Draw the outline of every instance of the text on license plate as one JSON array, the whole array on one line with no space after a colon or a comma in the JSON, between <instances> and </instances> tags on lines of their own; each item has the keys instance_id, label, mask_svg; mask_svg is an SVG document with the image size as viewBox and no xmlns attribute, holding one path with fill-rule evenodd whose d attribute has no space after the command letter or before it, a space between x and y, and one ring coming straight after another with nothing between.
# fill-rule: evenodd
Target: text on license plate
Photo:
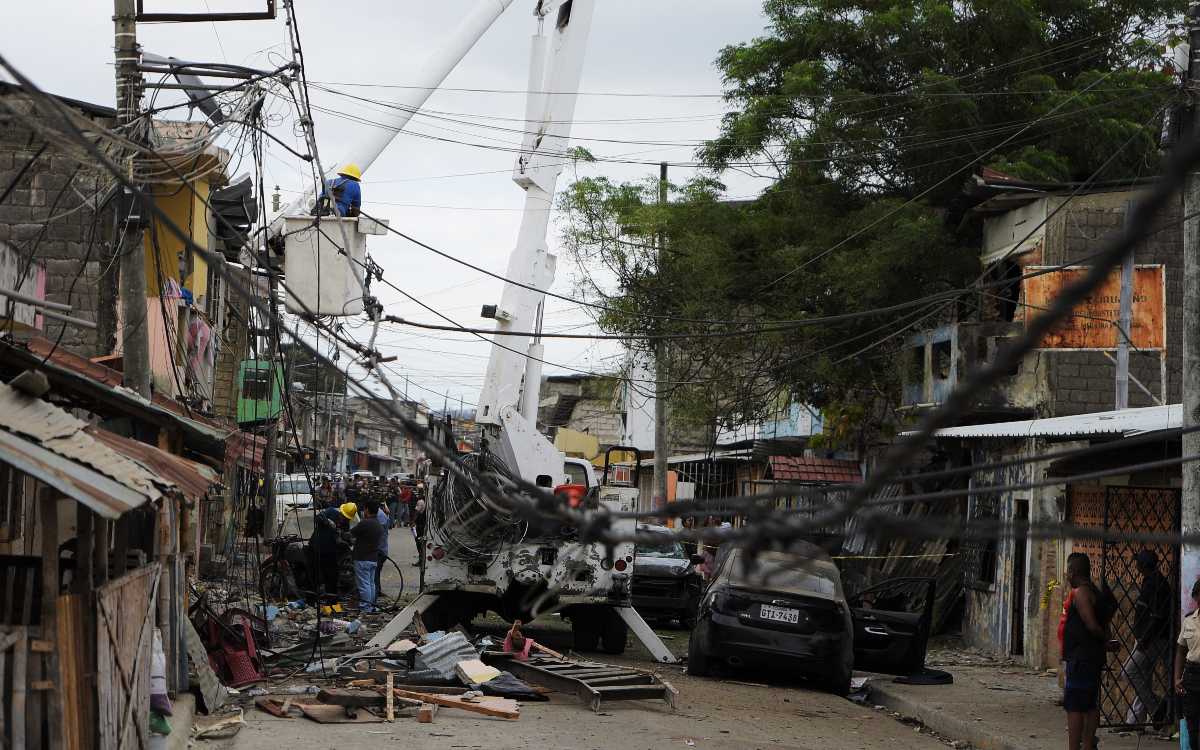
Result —
<instances>
[{"instance_id":1,"label":"text on license plate","mask_svg":"<svg viewBox=\"0 0 1200 750\"><path fill-rule=\"evenodd\" d=\"M761 619L786 623L791 624L798 624L799 618L799 609L787 608L762 604L760 607L759 615Z\"/></svg>"}]
</instances>

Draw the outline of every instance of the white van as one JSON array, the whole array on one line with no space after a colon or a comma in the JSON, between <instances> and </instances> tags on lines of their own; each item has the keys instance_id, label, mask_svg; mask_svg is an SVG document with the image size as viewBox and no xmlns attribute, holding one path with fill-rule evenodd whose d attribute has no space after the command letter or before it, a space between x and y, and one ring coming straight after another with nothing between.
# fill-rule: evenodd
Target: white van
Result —
<instances>
[{"instance_id":1,"label":"white van","mask_svg":"<svg viewBox=\"0 0 1200 750\"><path fill-rule=\"evenodd\" d=\"M313 489L309 483L308 477L304 474L282 474L277 476L275 489L277 508L284 512L293 509L311 509L313 504Z\"/></svg>"}]
</instances>

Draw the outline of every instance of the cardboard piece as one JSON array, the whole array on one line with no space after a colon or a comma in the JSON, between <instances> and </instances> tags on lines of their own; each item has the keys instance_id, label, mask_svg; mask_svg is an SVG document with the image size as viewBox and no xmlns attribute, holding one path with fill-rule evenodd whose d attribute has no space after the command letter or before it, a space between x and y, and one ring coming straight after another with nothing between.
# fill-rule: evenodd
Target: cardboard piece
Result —
<instances>
[{"instance_id":1,"label":"cardboard piece","mask_svg":"<svg viewBox=\"0 0 1200 750\"><path fill-rule=\"evenodd\" d=\"M455 666L456 675L466 684L475 685L481 684L500 676L500 670L485 664L479 659L459 661Z\"/></svg>"}]
</instances>

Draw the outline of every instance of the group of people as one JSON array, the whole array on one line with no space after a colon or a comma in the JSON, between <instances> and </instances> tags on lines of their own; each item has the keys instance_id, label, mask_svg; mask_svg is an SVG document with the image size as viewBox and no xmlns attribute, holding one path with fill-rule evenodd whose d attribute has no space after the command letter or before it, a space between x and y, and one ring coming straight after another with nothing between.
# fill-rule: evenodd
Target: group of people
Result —
<instances>
[{"instance_id":1,"label":"group of people","mask_svg":"<svg viewBox=\"0 0 1200 750\"><path fill-rule=\"evenodd\" d=\"M411 527L418 546L425 535L426 502L423 483L404 483L394 476L388 479L358 475L346 478L339 474L319 478L319 485L313 496L317 510L314 529L309 544L310 556L319 581L325 592L337 592L339 588L339 539L347 533L352 540L351 552L360 611L368 613L375 611L380 588L383 563L389 558L389 530L394 527Z\"/></svg>"},{"instance_id":2,"label":"group of people","mask_svg":"<svg viewBox=\"0 0 1200 750\"><path fill-rule=\"evenodd\" d=\"M1189 748L1200 750L1200 579L1191 588L1192 611L1183 618L1171 661L1171 625L1174 603L1172 587L1160 569L1159 557L1151 550L1141 550L1134 559L1141 580L1133 609L1133 646L1121 669L1133 688L1135 697L1126 717L1126 724L1164 723L1168 712L1167 696L1158 696L1154 690L1154 673L1161 667L1170 669L1171 683L1187 733ZM1070 590L1064 601L1059 633L1064 665L1063 705L1068 717L1068 746L1070 750L1096 750L1101 680L1109 652L1118 651L1119 643L1110 638L1110 624L1118 606L1112 592L1092 581L1090 558L1078 551L1067 558L1066 575Z\"/></svg>"}]
</instances>

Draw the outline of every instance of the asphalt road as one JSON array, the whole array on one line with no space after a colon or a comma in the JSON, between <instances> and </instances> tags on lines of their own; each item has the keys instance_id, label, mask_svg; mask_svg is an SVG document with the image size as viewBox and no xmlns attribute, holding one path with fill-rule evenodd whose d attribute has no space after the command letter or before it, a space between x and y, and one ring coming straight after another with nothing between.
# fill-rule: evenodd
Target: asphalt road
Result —
<instances>
[{"instance_id":1,"label":"asphalt road","mask_svg":"<svg viewBox=\"0 0 1200 750\"><path fill-rule=\"evenodd\" d=\"M247 724L233 739L196 745L241 750L313 749L361 747L378 748L408 746L431 750L560 748L609 750L657 750L671 747L722 750L861 750L880 748L891 750L942 750L947 746L938 739L892 719L888 715L815 690L689 677L676 668L665 668L662 675L680 691L679 707L674 712L662 702L640 701L608 704L596 715L570 697L555 693L549 703L523 703L519 721L484 718L451 709L441 709L432 724L420 724L408 714L391 724L321 725L305 719L277 719L251 707L246 713Z\"/></svg>"},{"instance_id":2,"label":"asphalt road","mask_svg":"<svg viewBox=\"0 0 1200 750\"><path fill-rule=\"evenodd\" d=\"M419 724L407 714L390 724L321 725L306 719L277 719L248 705L245 726L233 739L199 742L194 746L235 750L292 750L360 747L381 748L405 745L431 750L494 750L541 748L647 750L672 747L729 750L859 750L876 747L891 750L928 750L947 747L942 741L892 719L887 715L773 675L769 686L762 675L747 673L727 675L722 679L688 677L681 666L657 666L664 678L678 689L681 697L674 712L663 702L641 701L611 703L596 715L569 696L554 693L549 703L525 703L518 722L487 718L449 709L440 710L433 724ZM395 528L389 535L391 557L401 564L409 592L415 591L418 569L413 565L415 554L410 528ZM554 616L526 627L528 635L562 652L571 648L569 627ZM656 668L643 648L632 641L624 657L589 655L603 661ZM686 654L687 632L668 628L658 629L668 647L678 655ZM497 619L476 621L475 627L503 633L503 624Z\"/></svg>"}]
</instances>

